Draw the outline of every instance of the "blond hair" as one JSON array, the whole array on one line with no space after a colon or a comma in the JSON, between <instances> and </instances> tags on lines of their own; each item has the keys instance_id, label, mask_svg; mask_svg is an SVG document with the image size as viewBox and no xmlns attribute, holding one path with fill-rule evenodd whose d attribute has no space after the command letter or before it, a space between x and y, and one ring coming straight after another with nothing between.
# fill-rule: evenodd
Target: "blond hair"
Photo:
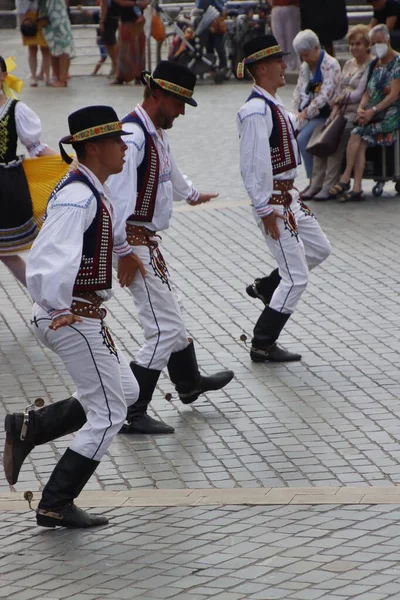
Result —
<instances>
[{"instance_id":1,"label":"blond hair","mask_svg":"<svg viewBox=\"0 0 400 600\"><path fill-rule=\"evenodd\" d=\"M369 34L370 30L369 26L360 24L356 25L351 28L348 34L348 41L349 45L350 43L356 36L360 36L366 44L367 48L370 44Z\"/></svg>"}]
</instances>

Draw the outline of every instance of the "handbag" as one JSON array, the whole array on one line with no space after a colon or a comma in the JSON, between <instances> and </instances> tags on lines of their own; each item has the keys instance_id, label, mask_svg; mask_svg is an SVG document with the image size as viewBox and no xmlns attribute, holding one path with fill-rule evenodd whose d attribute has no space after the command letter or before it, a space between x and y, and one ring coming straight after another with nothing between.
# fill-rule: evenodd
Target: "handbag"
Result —
<instances>
[{"instance_id":1,"label":"handbag","mask_svg":"<svg viewBox=\"0 0 400 600\"><path fill-rule=\"evenodd\" d=\"M164 41L166 38L166 33L164 24L161 18L158 14L154 14L152 17L151 26L151 35L156 41L160 43Z\"/></svg>"},{"instance_id":2,"label":"handbag","mask_svg":"<svg viewBox=\"0 0 400 600\"><path fill-rule=\"evenodd\" d=\"M343 114L344 111L341 111L331 120L316 127L306 147L306 151L313 155L320 157L326 157L335 153L338 147L348 119Z\"/></svg>"},{"instance_id":3,"label":"handbag","mask_svg":"<svg viewBox=\"0 0 400 600\"><path fill-rule=\"evenodd\" d=\"M26 37L35 37L38 31L38 26L36 20L28 19L30 18L24 18L20 25L20 30L22 35Z\"/></svg>"}]
</instances>

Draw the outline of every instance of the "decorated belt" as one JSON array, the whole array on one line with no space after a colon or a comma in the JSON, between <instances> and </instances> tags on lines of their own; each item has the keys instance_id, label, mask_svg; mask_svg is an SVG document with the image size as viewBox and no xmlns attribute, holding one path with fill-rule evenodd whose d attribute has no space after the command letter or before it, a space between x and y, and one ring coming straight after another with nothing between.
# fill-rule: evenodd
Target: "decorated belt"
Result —
<instances>
[{"instance_id":1,"label":"decorated belt","mask_svg":"<svg viewBox=\"0 0 400 600\"><path fill-rule=\"evenodd\" d=\"M292 196L287 192L285 192L279 195L275 194L271 196L268 202L269 205L282 205L286 207L290 205L292 201Z\"/></svg>"},{"instance_id":2,"label":"decorated belt","mask_svg":"<svg viewBox=\"0 0 400 600\"><path fill-rule=\"evenodd\" d=\"M294 185L294 180L273 180L273 188L276 192L277 191L287 192L293 189Z\"/></svg>"},{"instance_id":3,"label":"decorated belt","mask_svg":"<svg viewBox=\"0 0 400 600\"><path fill-rule=\"evenodd\" d=\"M102 300L99 295L94 292L82 292L74 295L76 296L74 297L81 298L84 301L77 300L73 300L71 307L71 311L75 314L79 316L103 320L108 312L103 308L101 308Z\"/></svg>"},{"instance_id":4,"label":"decorated belt","mask_svg":"<svg viewBox=\"0 0 400 600\"><path fill-rule=\"evenodd\" d=\"M158 244L157 240L152 239L157 235L156 232L150 230L143 226L139 226L127 223L126 228L127 242L132 246L139 246L143 245L153 249L157 248Z\"/></svg>"},{"instance_id":5,"label":"decorated belt","mask_svg":"<svg viewBox=\"0 0 400 600\"><path fill-rule=\"evenodd\" d=\"M286 207L290 205L292 201L292 197L289 192L289 191L293 189L294 180L273 180L273 187L274 191L281 191L281 194L272 194L271 198L269 199L268 204L273 205L282 205Z\"/></svg>"}]
</instances>

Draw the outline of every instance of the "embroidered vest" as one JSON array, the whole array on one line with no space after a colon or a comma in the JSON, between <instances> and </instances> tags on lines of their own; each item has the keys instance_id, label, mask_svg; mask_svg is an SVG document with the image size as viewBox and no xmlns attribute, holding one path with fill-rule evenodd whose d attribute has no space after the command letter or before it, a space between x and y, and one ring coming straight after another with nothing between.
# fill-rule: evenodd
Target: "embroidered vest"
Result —
<instances>
[{"instance_id":1,"label":"embroidered vest","mask_svg":"<svg viewBox=\"0 0 400 600\"><path fill-rule=\"evenodd\" d=\"M15 108L18 100L7 100L2 116L0 118L0 163L8 163L17 160L17 145L18 139L15 118Z\"/></svg>"},{"instance_id":2,"label":"embroidered vest","mask_svg":"<svg viewBox=\"0 0 400 600\"><path fill-rule=\"evenodd\" d=\"M144 159L137 169L137 195L135 211L127 220L151 223L153 218L158 187L159 179L160 161L157 149L154 141L152 137L141 120L134 111L122 119L122 123L134 123L140 126L144 134L145 138Z\"/></svg>"},{"instance_id":3,"label":"embroidered vest","mask_svg":"<svg viewBox=\"0 0 400 600\"><path fill-rule=\"evenodd\" d=\"M294 128L289 120L289 126L282 112L276 104L268 100L265 96L253 91L247 100L248 101L254 98L259 98L265 101L271 110L273 124L273 128L270 137L271 162L272 164L273 176L295 168L298 164L296 158L293 148L292 141L290 136L289 127L290 126L294 136Z\"/></svg>"},{"instance_id":4,"label":"embroidered vest","mask_svg":"<svg viewBox=\"0 0 400 600\"><path fill-rule=\"evenodd\" d=\"M96 214L94 219L84 234L82 255L80 267L73 288L73 294L86 291L94 291L112 288L112 258L113 244L112 223L110 215L101 198L100 194L88 178L81 171L77 170L71 172L59 182L50 197L49 201L61 190L67 186L75 182L79 182L83 183L90 189L94 196L97 204Z\"/></svg>"}]
</instances>

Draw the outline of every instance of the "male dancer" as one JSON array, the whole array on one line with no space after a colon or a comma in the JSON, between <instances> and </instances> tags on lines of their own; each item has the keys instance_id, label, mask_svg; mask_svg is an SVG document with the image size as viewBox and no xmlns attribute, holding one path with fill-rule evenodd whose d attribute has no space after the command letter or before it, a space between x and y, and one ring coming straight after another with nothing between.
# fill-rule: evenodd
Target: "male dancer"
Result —
<instances>
[{"instance_id":1,"label":"male dancer","mask_svg":"<svg viewBox=\"0 0 400 600\"><path fill-rule=\"evenodd\" d=\"M276 91L284 85L286 64L283 58L284 54L274 36L266 35L247 42L243 48L245 58L238 68L238 77L243 76L246 67L254 79L251 95L238 113L237 121L240 139L240 166L243 181L251 201L256 220L266 240L268 248L278 264L278 270L273 271L267 279L257 280L246 290L251 296L261 298L266 306L255 326L250 356L254 362L279 362L300 360L301 356L279 347L276 342L281 332L296 306L308 283L308 271L323 262L331 252L330 244L311 211L301 203L294 183L300 158L292 120Z\"/></svg>"},{"instance_id":2,"label":"male dancer","mask_svg":"<svg viewBox=\"0 0 400 600\"><path fill-rule=\"evenodd\" d=\"M188 339L178 300L170 279L168 270L159 248L160 238L156 232L168 229L171 216L173 200L185 200L193 206L214 198L218 194L200 194L183 175L175 163L165 130L171 128L175 119L184 114L186 105L198 106L192 96L196 80L195 75L186 67L170 61L161 61L152 75L145 73L141 76L145 85L144 100L133 112L123 119L124 128L133 134L125 140L128 146L127 159L122 173L110 179L110 186L117 210L116 243L124 247L127 241L146 267L147 275L144 279L138 272L134 278L125 272L126 256L119 259L118 272L121 285L127 286L134 299L144 335L144 343L131 366L133 372L139 384L140 392L138 401L128 409L127 424L122 429L122 433L173 433L173 427L149 417L147 411L162 369L168 367L169 375L183 403L189 404L195 401L201 393L223 388L233 377L233 371L223 371L208 377L200 375L192 340Z\"/></svg>"},{"instance_id":3,"label":"male dancer","mask_svg":"<svg viewBox=\"0 0 400 600\"><path fill-rule=\"evenodd\" d=\"M126 146L121 137L125 132L114 110L107 106L89 106L69 115L70 135L62 139L62 143L72 144L79 161L78 167L59 183L49 201L45 223L33 246L27 262L27 286L34 301L32 325L36 337L46 346L58 354L75 384L78 400L73 397L26 414L26 420L17 414L7 415L4 466L9 483L15 482L24 459L33 447L79 429L73 441L59 461L43 491L36 513L37 524L47 527L84 528L108 523L106 518L88 514L74 505L74 501L92 475L125 420L127 407L136 401L139 392L137 383L124 356L118 351L104 322L106 312L100 305L111 296L113 250L125 258L126 273L133 277L139 267L145 275L143 267L128 245L115 247L113 243L113 209L106 181L110 175L122 171ZM60 143L61 152L67 163L71 161Z\"/></svg>"}]
</instances>

